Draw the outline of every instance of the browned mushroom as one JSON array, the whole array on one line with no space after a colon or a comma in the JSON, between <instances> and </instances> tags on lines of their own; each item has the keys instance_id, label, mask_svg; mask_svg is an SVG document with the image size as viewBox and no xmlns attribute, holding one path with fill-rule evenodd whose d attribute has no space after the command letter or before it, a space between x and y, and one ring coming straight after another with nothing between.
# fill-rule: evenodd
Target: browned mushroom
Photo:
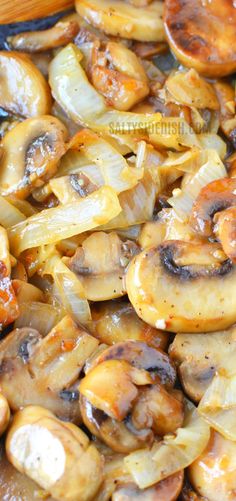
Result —
<instances>
[{"instance_id":1,"label":"browned mushroom","mask_svg":"<svg viewBox=\"0 0 236 501\"><path fill-rule=\"evenodd\" d=\"M164 30L162 20L163 5L161 1L155 1L145 8L132 5L126 5L125 2L110 0L81 0L76 3L76 10L86 21L107 34L124 38L137 40L146 42L151 41L164 41Z\"/></svg>"},{"instance_id":2,"label":"browned mushroom","mask_svg":"<svg viewBox=\"0 0 236 501\"><path fill-rule=\"evenodd\" d=\"M131 341L119 342L108 348L97 357L94 362L93 367L107 360L124 360L134 367L148 371L152 375L154 380L156 375L160 378L161 383L169 387L174 387L176 376L175 369L168 356L168 355L159 349L148 346L145 342L130 340Z\"/></svg>"},{"instance_id":3,"label":"browned mushroom","mask_svg":"<svg viewBox=\"0 0 236 501\"><path fill-rule=\"evenodd\" d=\"M51 105L51 98L50 89L44 77L43 76L27 55L15 52L0 51L0 65L1 91L0 106L4 109L11 113L25 117L33 117L50 113Z\"/></svg>"},{"instance_id":4,"label":"browned mushroom","mask_svg":"<svg viewBox=\"0 0 236 501\"><path fill-rule=\"evenodd\" d=\"M116 452L128 452L145 446L145 440L150 443L154 437L152 431L160 435L173 432L183 423L183 407L182 394L172 388L176 376L165 354L140 342L134 341L129 341L125 343L118 343L99 354L87 372L80 385L81 398L80 403L83 420L91 433L100 438ZM156 373L160 375L161 381Z\"/></svg>"},{"instance_id":5,"label":"browned mushroom","mask_svg":"<svg viewBox=\"0 0 236 501\"><path fill-rule=\"evenodd\" d=\"M110 302L99 303L92 305L92 316L93 322L92 331L95 336L103 343L110 345L131 339L139 341L143 341L150 346L164 350L167 346L169 337L168 334L152 327L144 322L138 317L130 303L110 301Z\"/></svg>"},{"instance_id":6,"label":"browned mushroom","mask_svg":"<svg viewBox=\"0 0 236 501\"><path fill-rule=\"evenodd\" d=\"M67 134L65 127L58 119L52 116L46 115L46 116L31 118L20 123L4 136L1 146L2 157L0 161L1 168L0 179L0 190L3 195L14 195L20 198L26 198L34 188L43 184L43 180L50 178L56 171L59 160L65 152L65 141Z\"/></svg>"},{"instance_id":7,"label":"browned mushroom","mask_svg":"<svg viewBox=\"0 0 236 501\"><path fill-rule=\"evenodd\" d=\"M205 334L177 334L169 350L170 357L175 363L178 369L178 374L182 385L186 394L195 402L199 402L202 397L209 386L214 376L218 371L227 369L232 370L231 356L236 352L236 345L235 341L236 331L234 326L226 331L222 331Z\"/></svg>"},{"instance_id":8,"label":"browned mushroom","mask_svg":"<svg viewBox=\"0 0 236 501\"><path fill-rule=\"evenodd\" d=\"M223 436L216 432L212 431L208 445L198 459L196 459L188 469L188 473L191 483L198 494L209 501L214 501L218 499L222 501L235 501L236 497L236 491L235 468L236 470L235 459L236 446L235 442L225 439Z\"/></svg>"},{"instance_id":9,"label":"browned mushroom","mask_svg":"<svg viewBox=\"0 0 236 501\"><path fill-rule=\"evenodd\" d=\"M124 285L124 276L126 268L132 256L138 252L138 247L133 241L122 241L115 232L110 233L100 232L92 233L92 234L82 242L82 246L78 248L74 256L68 262L69 267L79 278L84 288L86 298L93 301L102 301L119 297L126 293Z\"/></svg>"},{"instance_id":10,"label":"browned mushroom","mask_svg":"<svg viewBox=\"0 0 236 501\"><path fill-rule=\"evenodd\" d=\"M126 285L128 296L138 315L145 321L151 325L172 332L208 332L231 326L236 320L235 269L232 263L223 252L218 244L193 243L169 239L156 248L147 249L134 258L129 266L126 277Z\"/></svg>"},{"instance_id":11,"label":"browned mushroom","mask_svg":"<svg viewBox=\"0 0 236 501\"><path fill-rule=\"evenodd\" d=\"M8 37L7 41L11 48L22 51L29 52L36 52L45 51L65 45L72 41L77 34L79 29L79 24L74 20L69 21L65 21L61 20L52 27L47 30L39 31L22 32L22 33Z\"/></svg>"},{"instance_id":12,"label":"browned mushroom","mask_svg":"<svg viewBox=\"0 0 236 501\"><path fill-rule=\"evenodd\" d=\"M74 500L87 501L92 501L103 480L103 459L98 451L81 429L71 423L62 422L53 414L44 408L37 406L29 406L16 413L6 439L6 451L8 459L18 471L25 474L59 501L70 501Z\"/></svg>"},{"instance_id":13,"label":"browned mushroom","mask_svg":"<svg viewBox=\"0 0 236 501\"><path fill-rule=\"evenodd\" d=\"M220 211L236 205L236 179L232 178L224 178L212 182L203 187L192 208L190 219L190 223L196 232L204 236L210 236L212 233L212 228L213 216Z\"/></svg>"},{"instance_id":14,"label":"browned mushroom","mask_svg":"<svg viewBox=\"0 0 236 501\"><path fill-rule=\"evenodd\" d=\"M150 427L158 436L163 436L169 433L173 433L182 426L184 418L183 399L182 393L177 390L167 390L161 385L156 383L155 385L149 388L141 389L132 410L132 422L137 429L141 429Z\"/></svg>"},{"instance_id":15,"label":"browned mushroom","mask_svg":"<svg viewBox=\"0 0 236 501\"><path fill-rule=\"evenodd\" d=\"M122 484L116 489L112 496L112 501L176 501L181 491L182 486L183 482L183 471L181 471L159 482L152 487L142 490L137 487L134 483Z\"/></svg>"},{"instance_id":16,"label":"browned mushroom","mask_svg":"<svg viewBox=\"0 0 236 501\"><path fill-rule=\"evenodd\" d=\"M64 317L44 339L36 330L28 328L15 329L0 343L0 362L1 366L0 387L3 394L7 399L10 406L14 411L29 404L42 405L54 412L60 417L76 422L80 421L79 398L78 392L73 385L77 380L84 363L98 344L97 340L76 326L70 317Z\"/></svg>"},{"instance_id":17,"label":"browned mushroom","mask_svg":"<svg viewBox=\"0 0 236 501\"><path fill-rule=\"evenodd\" d=\"M80 408L83 421L85 425L92 434L100 439L114 451L120 453L128 453L145 447L153 442L153 431L149 428L144 428L139 430L134 427L130 416L128 415L124 421L120 422L111 418L104 412L92 406L88 399L80 395Z\"/></svg>"},{"instance_id":18,"label":"browned mushroom","mask_svg":"<svg viewBox=\"0 0 236 501\"><path fill-rule=\"evenodd\" d=\"M146 97L149 93L148 80L145 71L134 52L133 52L120 43L112 42L107 42L104 47L99 47L94 49L92 58L92 62L89 66L89 72L91 80L94 86L106 99L107 104L118 110L125 111L129 110L136 104Z\"/></svg>"},{"instance_id":19,"label":"browned mushroom","mask_svg":"<svg viewBox=\"0 0 236 501\"><path fill-rule=\"evenodd\" d=\"M215 215L214 220L215 225L214 232L219 239L222 245L224 251L227 256L236 264L236 207L232 207L225 210Z\"/></svg>"},{"instance_id":20,"label":"browned mushroom","mask_svg":"<svg viewBox=\"0 0 236 501\"><path fill-rule=\"evenodd\" d=\"M234 72L236 68L236 59L234 50L236 33L236 14L233 2L226 0L217 0L203 2L200 0L193 0L191 3L184 0L168 0L165 2L164 23L168 41L172 50L176 56L185 66L194 68L201 73L207 76L216 77L223 76Z\"/></svg>"}]
</instances>

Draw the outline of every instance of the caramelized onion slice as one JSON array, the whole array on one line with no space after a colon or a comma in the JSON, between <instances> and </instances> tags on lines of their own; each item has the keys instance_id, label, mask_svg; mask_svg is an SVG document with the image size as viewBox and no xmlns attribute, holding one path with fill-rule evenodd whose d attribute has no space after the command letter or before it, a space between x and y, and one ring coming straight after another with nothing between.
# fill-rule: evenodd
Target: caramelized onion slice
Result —
<instances>
[{"instance_id":1,"label":"caramelized onion slice","mask_svg":"<svg viewBox=\"0 0 236 501\"><path fill-rule=\"evenodd\" d=\"M236 14L233 2L228 2L228 0L214 0L210 2L203 2L200 0L194 0L190 3L183 0L167 0L165 4L164 23L168 41L172 50L176 56L185 66L194 68L201 73L207 76L214 77L223 76L234 72L236 68L236 58L234 49L236 38Z\"/></svg>"},{"instance_id":2,"label":"caramelized onion slice","mask_svg":"<svg viewBox=\"0 0 236 501\"><path fill-rule=\"evenodd\" d=\"M1 162L0 183L0 190L2 195L13 195L20 198L26 198L32 191L36 187L41 185L43 181L53 176L56 172L59 160L65 152L65 142L67 135L66 127L56 118L52 116L46 115L39 117L31 118L24 121L6 134L2 142L3 157Z\"/></svg>"},{"instance_id":3,"label":"caramelized onion slice","mask_svg":"<svg viewBox=\"0 0 236 501\"><path fill-rule=\"evenodd\" d=\"M209 332L228 327L236 321L236 302L234 305L235 268L227 257L220 249L219 244L205 244L170 240L165 242L156 248L147 249L134 258L129 267L126 278L126 285L129 298L137 313L142 319L153 326L173 332Z\"/></svg>"},{"instance_id":4,"label":"caramelized onion slice","mask_svg":"<svg viewBox=\"0 0 236 501\"><path fill-rule=\"evenodd\" d=\"M23 32L17 35L11 36L6 39L12 49L21 51L30 52L40 52L66 45L67 44L72 41L77 34L79 29L79 24L75 20L67 21L62 20L56 23L53 27L46 30L40 31L35 31Z\"/></svg>"},{"instance_id":5,"label":"caramelized onion slice","mask_svg":"<svg viewBox=\"0 0 236 501\"><path fill-rule=\"evenodd\" d=\"M95 164L100 171L104 180L104 184L111 186L118 193L132 188L137 184L139 179L142 178L143 173L142 169L138 169L134 167L130 167L125 159L112 145L97 134L87 129L84 129L76 134L71 140L68 147L74 150L78 150L87 158L88 162Z\"/></svg>"},{"instance_id":6,"label":"caramelized onion slice","mask_svg":"<svg viewBox=\"0 0 236 501\"><path fill-rule=\"evenodd\" d=\"M30 117L38 116L50 113L51 105L51 99L50 88L41 73L27 55L14 52L1 51L0 54L0 65L1 91L0 106L4 109L10 112L27 118Z\"/></svg>"},{"instance_id":7,"label":"caramelized onion slice","mask_svg":"<svg viewBox=\"0 0 236 501\"><path fill-rule=\"evenodd\" d=\"M165 87L170 94L169 100L172 101L172 99L178 104L180 103L191 107L195 107L198 109L204 109L206 108L214 110L219 110L219 102L213 86L198 75L198 73L193 69L186 72L177 71L169 76L165 83Z\"/></svg>"},{"instance_id":8,"label":"caramelized onion slice","mask_svg":"<svg viewBox=\"0 0 236 501\"><path fill-rule=\"evenodd\" d=\"M85 20L106 33L110 35L147 42L152 41L164 41L164 29L162 21L162 15L163 9L162 2L156 1L146 8L138 7L131 5L126 5L124 2L111 0L80 0L76 2L76 10Z\"/></svg>"},{"instance_id":9,"label":"caramelized onion slice","mask_svg":"<svg viewBox=\"0 0 236 501\"><path fill-rule=\"evenodd\" d=\"M17 255L26 249L43 245L57 242L63 239L92 229L100 224L106 223L120 212L120 205L116 194L112 188L105 186L85 198L73 203L69 203L62 206L41 211L40 213L30 217L25 221L16 225L9 229L8 233L12 249Z\"/></svg>"}]
</instances>

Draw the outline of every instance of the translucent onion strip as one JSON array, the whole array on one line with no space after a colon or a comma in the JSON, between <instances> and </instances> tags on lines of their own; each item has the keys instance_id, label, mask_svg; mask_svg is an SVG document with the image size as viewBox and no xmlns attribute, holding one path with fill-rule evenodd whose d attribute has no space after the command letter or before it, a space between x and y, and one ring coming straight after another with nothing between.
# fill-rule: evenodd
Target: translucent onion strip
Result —
<instances>
[{"instance_id":1,"label":"translucent onion strip","mask_svg":"<svg viewBox=\"0 0 236 501\"><path fill-rule=\"evenodd\" d=\"M13 205L5 198L0 195L0 224L6 228L8 228L21 222L25 220L26 216L17 208Z\"/></svg>"},{"instance_id":2,"label":"translucent onion strip","mask_svg":"<svg viewBox=\"0 0 236 501\"><path fill-rule=\"evenodd\" d=\"M20 306L20 314L15 322L14 326L15 328L28 327L38 330L45 337L50 331L60 320L64 316L65 312L59 305L51 304L44 303L36 301L31 301L33 302L28 302Z\"/></svg>"},{"instance_id":3,"label":"translucent onion strip","mask_svg":"<svg viewBox=\"0 0 236 501\"><path fill-rule=\"evenodd\" d=\"M156 197L157 189L153 182L150 172L145 172L143 179L133 188L124 192L119 195L119 202L122 210L120 214L106 224L99 227L98 230L107 230L120 228L125 228L145 222L152 218Z\"/></svg>"},{"instance_id":4,"label":"translucent onion strip","mask_svg":"<svg viewBox=\"0 0 236 501\"><path fill-rule=\"evenodd\" d=\"M197 197L203 187L209 183L215 180L223 178L227 176L226 170L217 152L213 150L208 150L203 154L206 155L206 160L196 173L192 175L184 185L181 190L179 189L173 193L172 197L168 199L169 204L173 207L180 218L184 221L188 219L193 203Z\"/></svg>"},{"instance_id":5,"label":"translucent onion strip","mask_svg":"<svg viewBox=\"0 0 236 501\"><path fill-rule=\"evenodd\" d=\"M85 297L83 286L78 278L62 261L59 255L54 255L49 259L45 265L43 273L51 275L54 281L55 287L58 293L58 298L59 300L66 310L73 318L77 322L86 325L91 321L91 313L89 304Z\"/></svg>"},{"instance_id":6,"label":"translucent onion strip","mask_svg":"<svg viewBox=\"0 0 236 501\"><path fill-rule=\"evenodd\" d=\"M44 210L22 222L12 227L8 230L8 234L11 248L13 254L18 255L26 249L56 242L95 228L99 225L105 224L119 214L121 210L120 204L115 191L111 188L105 186L83 199L54 208Z\"/></svg>"},{"instance_id":7,"label":"translucent onion strip","mask_svg":"<svg viewBox=\"0 0 236 501\"><path fill-rule=\"evenodd\" d=\"M105 184L114 188L117 193L130 189L137 184L138 180L141 178L143 173L141 168L136 168L130 167L124 157L110 144L94 132L84 129L76 134L69 143L69 148L81 150L88 160L89 161L97 165L101 172L104 179Z\"/></svg>"},{"instance_id":8,"label":"translucent onion strip","mask_svg":"<svg viewBox=\"0 0 236 501\"><path fill-rule=\"evenodd\" d=\"M200 402L198 409L201 416L215 429L221 433L224 437L234 441L236 441L236 374L225 374L229 370L225 370L215 375L211 383ZM230 360L227 368L231 365ZM233 357L230 357L234 363Z\"/></svg>"},{"instance_id":9,"label":"translucent onion strip","mask_svg":"<svg viewBox=\"0 0 236 501\"><path fill-rule=\"evenodd\" d=\"M165 436L162 441L154 445L152 449L145 449L133 452L124 459L125 464L128 470L139 487L143 489L152 485L189 466L202 452L205 448L210 438L210 429L208 425L198 414L195 407L187 411L183 427L178 429L175 435Z\"/></svg>"}]
</instances>

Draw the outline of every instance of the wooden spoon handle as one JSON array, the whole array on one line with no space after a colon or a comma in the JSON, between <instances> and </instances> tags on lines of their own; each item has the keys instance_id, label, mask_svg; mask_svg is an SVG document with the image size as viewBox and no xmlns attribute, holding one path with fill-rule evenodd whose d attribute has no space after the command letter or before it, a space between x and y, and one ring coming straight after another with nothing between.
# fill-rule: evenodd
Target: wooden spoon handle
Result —
<instances>
[{"instance_id":1,"label":"wooden spoon handle","mask_svg":"<svg viewBox=\"0 0 236 501\"><path fill-rule=\"evenodd\" d=\"M9 0L0 0L0 24L5 24L12 23L20 21L25 21L45 17L69 8L74 5L74 0Z\"/></svg>"}]
</instances>

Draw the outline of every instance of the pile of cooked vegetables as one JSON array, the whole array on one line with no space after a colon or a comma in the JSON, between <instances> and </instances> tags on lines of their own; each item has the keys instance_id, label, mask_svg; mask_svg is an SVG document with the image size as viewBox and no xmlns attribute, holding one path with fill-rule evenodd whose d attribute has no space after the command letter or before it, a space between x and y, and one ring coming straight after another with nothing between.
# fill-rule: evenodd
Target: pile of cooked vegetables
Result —
<instances>
[{"instance_id":1,"label":"pile of cooked vegetables","mask_svg":"<svg viewBox=\"0 0 236 501\"><path fill-rule=\"evenodd\" d=\"M7 38L6 50L0 51L0 432L0 498L30 501L37 498L64 501L236 501L236 143L235 84L233 73L236 69L236 5L226 0L126 0L76 0L75 10L45 31L22 32Z\"/></svg>"}]
</instances>

